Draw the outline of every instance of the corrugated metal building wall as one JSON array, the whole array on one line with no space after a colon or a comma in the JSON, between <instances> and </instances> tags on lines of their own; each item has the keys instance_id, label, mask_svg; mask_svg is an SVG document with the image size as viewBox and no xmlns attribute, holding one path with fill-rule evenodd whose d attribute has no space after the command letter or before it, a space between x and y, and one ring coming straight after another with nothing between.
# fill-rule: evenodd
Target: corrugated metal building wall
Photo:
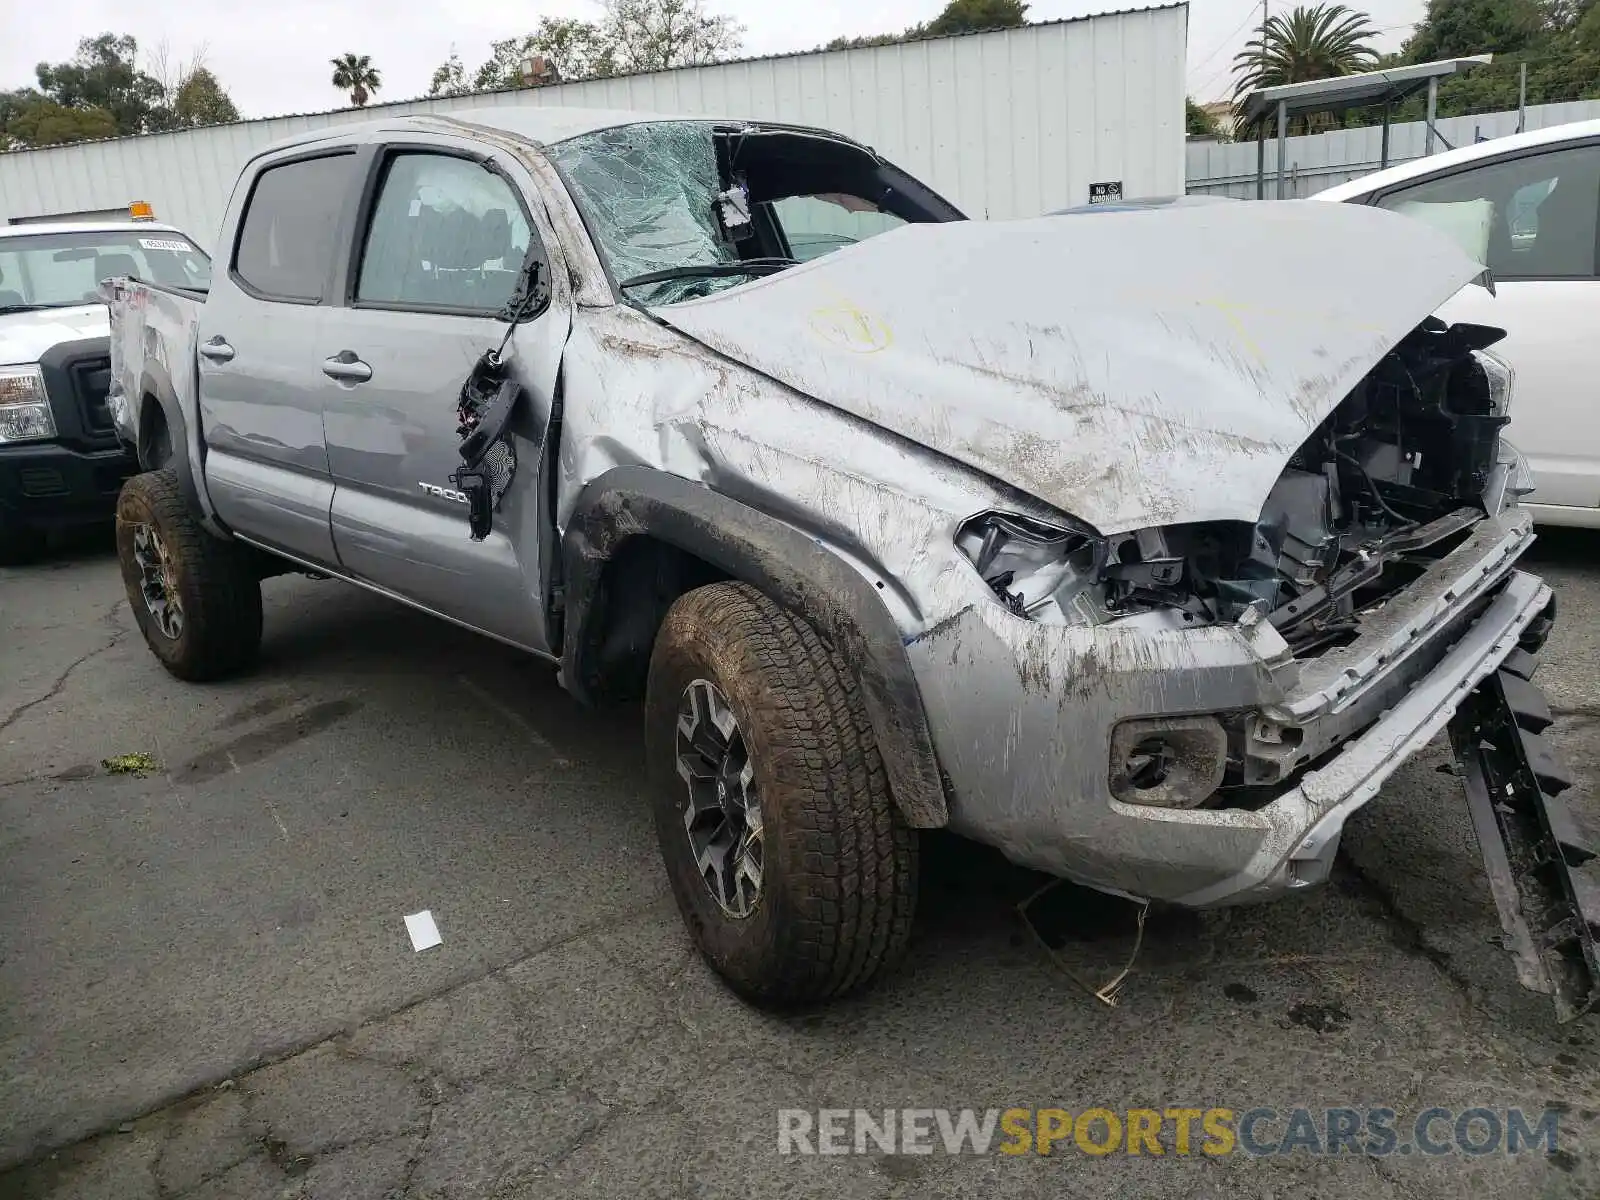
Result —
<instances>
[{"instance_id":1,"label":"corrugated metal building wall","mask_svg":"<svg viewBox=\"0 0 1600 1200\"><path fill-rule=\"evenodd\" d=\"M1379 169L1381 152L1381 126L1286 138L1286 198L1302 198ZM1256 142L1224 143L1205 141L1187 145L1187 192L1254 198L1258 153ZM1452 147L1516 133L1518 113L1511 111L1439 119L1435 126ZM1525 129L1532 130L1575 121L1600 118L1600 100L1528 106ZM1425 149L1425 122L1406 122L1391 127L1390 166L1423 156ZM1269 135L1266 147L1267 197L1275 197L1277 153L1276 137Z\"/></svg>"},{"instance_id":2,"label":"corrugated metal building wall","mask_svg":"<svg viewBox=\"0 0 1600 1200\"><path fill-rule=\"evenodd\" d=\"M214 240L238 169L260 148L298 132L399 113L448 111L502 104L621 108L679 114L765 118L827 127L860 139L934 187L971 216L1018 217L1087 201L1090 182L1121 181L1127 195L1174 194L1183 189L1186 3L977 34L850 50L807 53L465 97L382 105L0 155L0 222L123 209L131 199L149 200L160 219L180 226L205 244Z\"/></svg>"}]
</instances>

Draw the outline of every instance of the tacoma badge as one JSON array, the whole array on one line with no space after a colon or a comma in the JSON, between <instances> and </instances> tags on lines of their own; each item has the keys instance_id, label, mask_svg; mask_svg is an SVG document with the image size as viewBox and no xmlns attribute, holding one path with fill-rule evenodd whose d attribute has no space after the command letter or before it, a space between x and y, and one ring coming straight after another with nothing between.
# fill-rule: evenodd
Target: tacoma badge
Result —
<instances>
[{"instance_id":1,"label":"tacoma badge","mask_svg":"<svg viewBox=\"0 0 1600 1200\"><path fill-rule=\"evenodd\" d=\"M462 492L419 481L418 486L426 493L434 497L463 504L468 503L468 497Z\"/></svg>"}]
</instances>

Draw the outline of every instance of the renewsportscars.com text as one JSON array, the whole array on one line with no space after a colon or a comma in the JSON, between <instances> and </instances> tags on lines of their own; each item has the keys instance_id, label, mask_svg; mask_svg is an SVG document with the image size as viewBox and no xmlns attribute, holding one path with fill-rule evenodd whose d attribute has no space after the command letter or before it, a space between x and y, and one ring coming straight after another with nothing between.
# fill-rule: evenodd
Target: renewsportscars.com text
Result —
<instances>
[{"instance_id":1,"label":"renewsportscars.com text","mask_svg":"<svg viewBox=\"0 0 1600 1200\"><path fill-rule=\"evenodd\" d=\"M1387 1107L1269 1108L1175 1107L1114 1109L1094 1107L1078 1110L1021 1107L1005 1109L784 1109L777 1112L779 1154L1028 1154L1079 1153L1092 1156L1287 1155L1411 1155L1556 1153L1559 1112L1477 1107L1460 1110L1432 1107L1407 1115Z\"/></svg>"}]
</instances>

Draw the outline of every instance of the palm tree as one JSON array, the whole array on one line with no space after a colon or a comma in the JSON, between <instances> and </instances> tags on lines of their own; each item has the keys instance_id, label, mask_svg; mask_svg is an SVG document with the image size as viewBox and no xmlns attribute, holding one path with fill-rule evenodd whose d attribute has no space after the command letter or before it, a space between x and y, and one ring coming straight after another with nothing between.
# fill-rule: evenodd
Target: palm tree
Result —
<instances>
[{"instance_id":1,"label":"palm tree","mask_svg":"<svg viewBox=\"0 0 1600 1200\"><path fill-rule=\"evenodd\" d=\"M372 66L370 56L347 53L330 61L334 69L331 82L337 88L350 91L352 105L364 108L369 98L369 94L380 89L381 85L380 71Z\"/></svg>"},{"instance_id":2,"label":"palm tree","mask_svg":"<svg viewBox=\"0 0 1600 1200\"><path fill-rule=\"evenodd\" d=\"M1338 4L1319 4L1314 7L1298 6L1287 15L1274 15L1267 20L1263 29L1235 56L1233 71L1239 78L1234 92L1236 101L1261 88L1351 74L1376 66L1379 56L1369 43L1379 31L1371 25L1369 15Z\"/></svg>"}]
</instances>

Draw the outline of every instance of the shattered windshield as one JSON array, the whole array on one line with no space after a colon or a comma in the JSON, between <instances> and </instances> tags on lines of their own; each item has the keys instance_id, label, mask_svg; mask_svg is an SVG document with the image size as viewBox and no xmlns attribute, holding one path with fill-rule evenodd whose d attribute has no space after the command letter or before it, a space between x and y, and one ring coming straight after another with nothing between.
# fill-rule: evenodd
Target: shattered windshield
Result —
<instances>
[{"instance_id":1,"label":"shattered windshield","mask_svg":"<svg viewBox=\"0 0 1600 1200\"><path fill-rule=\"evenodd\" d=\"M624 280L656 271L737 263L740 255L719 231L712 204L720 189L713 125L693 122L650 122L597 131L548 146L545 153L562 170L615 279ZM668 280L639 286L632 294L644 304L669 304L750 281L747 275Z\"/></svg>"}]
</instances>

